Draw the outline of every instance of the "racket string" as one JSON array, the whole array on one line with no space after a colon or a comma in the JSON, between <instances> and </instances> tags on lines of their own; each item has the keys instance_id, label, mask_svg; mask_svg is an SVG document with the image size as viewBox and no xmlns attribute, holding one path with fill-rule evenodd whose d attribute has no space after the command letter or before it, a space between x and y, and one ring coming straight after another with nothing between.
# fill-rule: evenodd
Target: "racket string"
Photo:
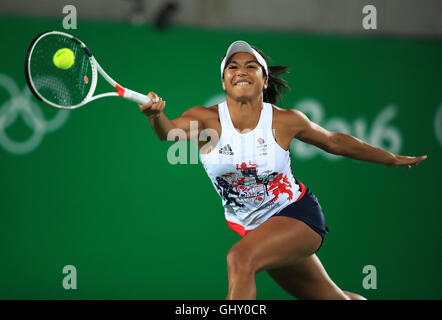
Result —
<instances>
[{"instance_id":1,"label":"racket string","mask_svg":"<svg viewBox=\"0 0 442 320\"><path fill-rule=\"evenodd\" d=\"M89 58L84 51L80 44L65 36L58 34L46 34L36 41L30 57L29 67L30 77L38 94L51 103L61 106L74 106L80 104L89 96L93 95L92 81L88 81L93 78L93 69ZM67 48L73 51L75 58L74 63L69 69L61 69L56 67L53 62L53 56L60 48Z\"/></svg>"}]
</instances>

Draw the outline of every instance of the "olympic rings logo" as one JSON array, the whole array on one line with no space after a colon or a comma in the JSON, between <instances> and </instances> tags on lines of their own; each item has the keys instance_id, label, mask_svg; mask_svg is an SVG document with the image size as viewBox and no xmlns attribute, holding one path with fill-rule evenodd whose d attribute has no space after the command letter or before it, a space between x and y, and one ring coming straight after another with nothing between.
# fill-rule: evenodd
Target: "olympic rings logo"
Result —
<instances>
[{"instance_id":1,"label":"olympic rings logo","mask_svg":"<svg viewBox=\"0 0 442 320\"><path fill-rule=\"evenodd\" d=\"M5 74L0 74L0 91L6 91L8 98L4 101L0 101L0 145L7 151L13 154L20 155L27 154L35 150L41 143L45 134L59 129L66 121L69 115L69 111L65 110L59 110L50 120L46 119L40 108L34 101L31 93L27 87L20 91L15 81ZM33 132L28 139L24 141L15 141L9 137L6 131L17 120L20 115L24 122Z\"/></svg>"}]
</instances>

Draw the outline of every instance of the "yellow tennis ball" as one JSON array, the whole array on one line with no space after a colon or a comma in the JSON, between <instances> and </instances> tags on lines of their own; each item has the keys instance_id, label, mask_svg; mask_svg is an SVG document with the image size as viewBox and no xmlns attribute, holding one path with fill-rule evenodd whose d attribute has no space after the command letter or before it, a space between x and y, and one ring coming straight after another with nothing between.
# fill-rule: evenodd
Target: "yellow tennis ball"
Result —
<instances>
[{"instance_id":1,"label":"yellow tennis ball","mask_svg":"<svg viewBox=\"0 0 442 320\"><path fill-rule=\"evenodd\" d=\"M75 61L75 56L72 50L68 48L63 48L56 51L56 52L53 57L53 62L56 67L65 70L71 68Z\"/></svg>"}]
</instances>

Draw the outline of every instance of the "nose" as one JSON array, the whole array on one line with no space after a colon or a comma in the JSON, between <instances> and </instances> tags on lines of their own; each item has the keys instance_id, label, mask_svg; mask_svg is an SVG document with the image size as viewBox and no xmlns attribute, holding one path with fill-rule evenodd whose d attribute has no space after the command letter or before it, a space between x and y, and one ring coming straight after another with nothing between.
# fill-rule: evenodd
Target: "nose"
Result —
<instances>
[{"instance_id":1,"label":"nose","mask_svg":"<svg viewBox=\"0 0 442 320\"><path fill-rule=\"evenodd\" d=\"M235 75L239 76L243 76L247 75L247 71L246 68L242 67L239 67L237 70L237 74Z\"/></svg>"}]
</instances>

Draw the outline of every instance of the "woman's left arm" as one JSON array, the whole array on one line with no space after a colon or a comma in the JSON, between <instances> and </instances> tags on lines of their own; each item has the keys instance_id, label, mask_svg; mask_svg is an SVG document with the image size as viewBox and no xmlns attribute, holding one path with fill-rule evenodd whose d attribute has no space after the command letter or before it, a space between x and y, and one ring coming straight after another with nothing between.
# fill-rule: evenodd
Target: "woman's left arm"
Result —
<instances>
[{"instance_id":1,"label":"woman's left arm","mask_svg":"<svg viewBox=\"0 0 442 320\"><path fill-rule=\"evenodd\" d=\"M410 169L412 165L416 166L421 162L427 158L427 156L412 157L396 155L380 148L375 147L359 139L347 134L329 131L312 122L301 112L297 110L290 110L292 127L295 130L294 137L300 140L318 147L330 153L347 157L358 160L382 164L392 167L404 166Z\"/></svg>"}]
</instances>

